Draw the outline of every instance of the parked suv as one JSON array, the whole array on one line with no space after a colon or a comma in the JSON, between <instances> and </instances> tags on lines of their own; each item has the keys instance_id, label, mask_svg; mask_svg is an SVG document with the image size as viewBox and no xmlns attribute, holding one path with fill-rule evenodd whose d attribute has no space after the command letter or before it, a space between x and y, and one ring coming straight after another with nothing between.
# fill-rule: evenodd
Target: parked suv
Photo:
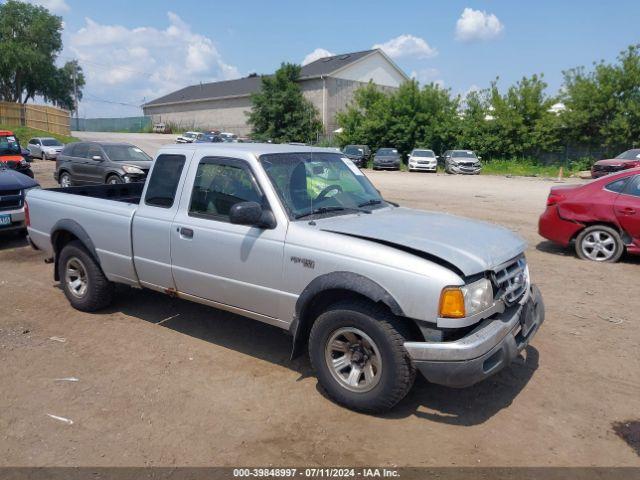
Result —
<instances>
[{"instance_id":1,"label":"parked suv","mask_svg":"<svg viewBox=\"0 0 640 480\"><path fill-rule=\"evenodd\" d=\"M129 143L94 142L79 142L67 145L57 159L54 177L62 187L69 187L75 185L106 184L115 184L135 182L144 182L153 160L143 150Z\"/></svg>"},{"instance_id":2,"label":"parked suv","mask_svg":"<svg viewBox=\"0 0 640 480\"><path fill-rule=\"evenodd\" d=\"M356 166L361 167L365 167L369 159L371 154L370 149L368 145L348 145L344 147L343 152Z\"/></svg>"},{"instance_id":3,"label":"parked suv","mask_svg":"<svg viewBox=\"0 0 640 480\"><path fill-rule=\"evenodd\" d=\"M479 174L482 168L479 157L471 150L450 150L443 153L445 173L454 174Z\"/></svg>"},{"instance_id":4,"label":"parked suv","mask_svg":"<svg viewBox=\"0 0 640 480\"><path fill-rule=\"evenodd\" d=\"M64 147L65 145L58 140L50 137L38 137L36 138L32 138L28 141L27 148L33 158L40 158L44 160L55 160Z\"/></svg>"}]
</instances>

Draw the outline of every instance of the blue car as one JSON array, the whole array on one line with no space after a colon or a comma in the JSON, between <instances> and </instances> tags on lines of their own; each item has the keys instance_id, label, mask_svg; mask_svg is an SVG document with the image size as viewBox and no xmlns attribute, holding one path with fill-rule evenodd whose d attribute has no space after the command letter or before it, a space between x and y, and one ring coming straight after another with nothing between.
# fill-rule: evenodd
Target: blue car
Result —
<instances>
[{"instance_id":1,"label":"blue car","mask_svg":"<svg viewBox=\"0 0 640 480\"><path fill-rule=\"evenodd\" d=\"M28 176L6 167L0 164L0 234L10 231L17 231L26 233L25 208L25 200L27 192L34 188L39 188L39 184L34 180Z\"/></svg>"}]
</instances>

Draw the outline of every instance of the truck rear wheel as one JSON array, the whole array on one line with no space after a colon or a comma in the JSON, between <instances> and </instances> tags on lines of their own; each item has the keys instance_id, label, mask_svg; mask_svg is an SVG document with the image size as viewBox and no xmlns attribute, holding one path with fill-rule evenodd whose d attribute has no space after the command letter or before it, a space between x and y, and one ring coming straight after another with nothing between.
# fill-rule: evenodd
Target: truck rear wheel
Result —
<instances>
[{"instance_id":1,"label":"truck rear wheel","mask_svg":"<svg viewBox=\"0 0 640 480\"><path fill-rule=\"evenodd\" d=\"M309 355L320 384L332 399L338 403L354 410L373 413L387 411L405 397L413 384L415 377L415 369L403 345L405 339L394 325L397 320L386 310L365 301L344 301L334 305L320 315L314 323L309 337Z\"/></svg>"},{"instance_id":2,"label":"truck rear wheel","mask_svg":"<svg viewBox=\"0 0 640 480\"><path fill-rule=\"evenodd\" d=\"M65 295L73 307L80 311L91 312L107 307L112 302L113 294L113 284L107 280L94 258L90 255L79 241L73 241L64 246L60 254L58 265L59 276Z\"/></svg>"}]
</instances>

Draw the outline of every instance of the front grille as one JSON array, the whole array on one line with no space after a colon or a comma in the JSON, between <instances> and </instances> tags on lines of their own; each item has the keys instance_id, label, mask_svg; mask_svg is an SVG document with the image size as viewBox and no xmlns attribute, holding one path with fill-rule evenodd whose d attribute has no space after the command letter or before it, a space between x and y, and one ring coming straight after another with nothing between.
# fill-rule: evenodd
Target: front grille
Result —
<instances>
[{"instance_id":1,"label":"front grille","mask_svg":"<svg viewBox=\"0 0 640 480\"><path fill-rule=\"evenodd\" d=\"M22 207L23 203L23 198L21 190L6 190L4 191L0 191L0 210L12 210L17 209Z\"/></svg>"},{"instance_id":2,"label":"front grille","mask_svg":"<svg viewBox=\"0 0 640 480\"><path fill-rule=\"evenodd\" d=\"M501 266L494 273L494 284L497 289L496 298L504 300L507 305L514 303L524 294L528 284L526 269L527 264L525 258L521 256Z\"/></svg>"},{"instance_id":3,"label":"front grille","mask_svg":"<svg viewBox=\"0 0 640 480\"><path fill-rule=\"evenodd\" d=\"M614 172L619 171L624 169L625 168L621 165L594 165L592 169L596 172Z\"/></svg>"}]
</instances>

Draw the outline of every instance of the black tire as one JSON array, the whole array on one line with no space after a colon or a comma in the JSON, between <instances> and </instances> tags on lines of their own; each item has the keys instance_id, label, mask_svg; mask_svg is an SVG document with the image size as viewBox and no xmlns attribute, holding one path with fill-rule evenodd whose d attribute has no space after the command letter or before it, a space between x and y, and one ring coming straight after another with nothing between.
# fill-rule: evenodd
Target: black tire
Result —
<instances>
[{"instance_id":1,"label":"black tire","mask_svg":"<svg viewBox=\"0 0 640 480\"><path fill-rule=\"evenodd\" d=\"M104 274L94 258L85 248L82 243L76 240L65 245L59 255L58 270L61 285L66 297L75 309L86 312L93 312L104 308L111 304L113 297L113 284L107 280ZM77 265L78 262L84 270L86 281L86 287L83 293L73 292L72 288L67 280L67 270L70 265Z\"/></svg>"},{"instance_id":2,"label":"black tire","mask_svg":"<svg viewBox=\"0 0 640 480\"><path fill-rule=\"evenodd\" d=\"M387 411L404 398L413 385L416 373L415 367L403 345L405 338L400 332L398 321L391 313L380 307L363 300L347 300L331 306L318 316L312 327L309 338L309 353L312 366L316 372L319 383L330 397L339 404L357 411L376 413ZM373 340L380 355L380 375L375 385L368 391L351 391L335 378L326 355L326 349L331 337L344 328L354 328L363 332Z\"/></svg>"},{"instance_id":3,"label":"black tire","mask_svg":"<svg viewBox=\"0 0 640 480\"><path fill-rule=\"evenodd\" d=\"M106 180L106 184L120 184L124 183L124 182L121 177L116 174L111 174L113 175L109 175Z\"/></svg>"},{"instance_id":4,"label":"black tire","mask_svg":"<svg viewBox=\"0 0 640 480\"><path fill-rule=\"evenodd\" d=\"M575 241L575 248L577 256L584 260L597 261L605 263L614 263L618 261L624 252L625 247L619 232L609 226L603 225L593 225L586 228L580 232ZM611 240L610 249L603 245L603 249L600 253L590 254L590 249L587 245L587 242L594 240L597 235L604 239ZM595 252L592 248L591 252Z\"/></svg>"},{"instance_id":5,"label":"black tire","mask_svg":"<svg viewBox=\"0 0 640 480\"><path fill-rule=\"evenodd\" d=\"M64 176L68 177L69 181L68 187L69 186L73 186L73 182L72 177L68 172L64 171L60 172L58 180L60 186L63 187L63 176Z\"/></svg>"}]
</instances>

